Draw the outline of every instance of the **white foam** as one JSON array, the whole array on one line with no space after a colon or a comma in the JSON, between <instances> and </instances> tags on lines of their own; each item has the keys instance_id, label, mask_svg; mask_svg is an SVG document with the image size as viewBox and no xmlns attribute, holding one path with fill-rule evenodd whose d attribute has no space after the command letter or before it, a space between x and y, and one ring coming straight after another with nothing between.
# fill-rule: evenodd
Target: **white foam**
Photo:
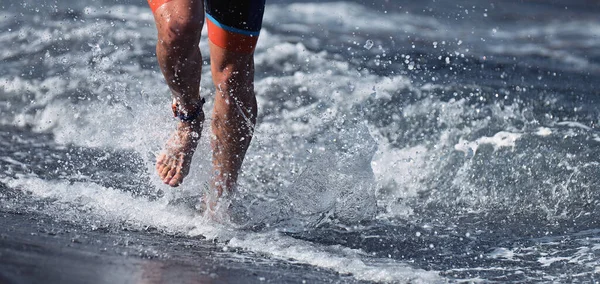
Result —
<instances>
[{"instance_id":1,"label":"white foam","mask_svg":"<svg viewBox=\"0 0 600 284\"><path fill-rule=\"evenodd\" d=\"M552 130L550 128L544 127L539 127L535 134L539 136L544 136L542 137L548 136L552 134Z\"/></svg>"},{"instance_id":2,"label":"white foam","mask_svg":"<svg viewBox=\"0 0 600 284\"><path fill-rule=\"evenodd\" d=\"M571 121L560 121L562 122L557 122L556 125L566 126L574 128L578 128L589 131L593 129L579 122Z\"/></svg>"},{"instance_id":3,"label":"white foam","mask_svg":"<svg viewBox=\"0 0 600 284\"><path fill-rule=\"evenodd\" d=\"M600 27L599 22L582 19L575 19L571 21L554 21L546 22L542 21L538 24L528 25L524 27L520 26L515 29L493 29L493 31L489 36L493 38L497 38L502 40L502 44L490 45L489 50L494 53L525 56L530 55L535 55L543 57L547 57L565 64L574 66L578 68L591 68L598 70L599 66L595 63L591 63L585 55L578 52L573 52L573 47L580 49L588 49L600 45ZM575 40L576 37L585 40Z\"/></svg>"},{"instance_id":4,"label":"white foam","mask_svg":"<svg viewBox=\"0 0 600 284\"><path fill-rule=\"evenodd\" d=\"M501 148L506 147L515 148L515 142L523 135L518 133L512 133L504 131L500 131L491 137L483 137L479 138L474 141L465 140L461 138L459 142L454 147L454 149L463 152L467 155L474 155L480 145L485 144L493 145L494 151L496 151Z\"/></svg>"},{"instance_id":5,"label":"white foam","mask_svg":"<svg viewBox=\"0 0 600 284\"><path fill-rule=\"evenodd\" d=\"M349 273L357 279L369 281L401 283L440 283L445 281L434 271L428 271L413 268L404 263L390 259L370 257L361 251L347 248L338 245L330 246L323 246L283 236L273 233L255 234L240 237L235 237L230 240L229 245L266 253L273 257L286 260L292 259L296 262L309 264L330 269L345 274Z\"/></svg>"},{"instance_id":6,"label":"white foam","mask_svg":"<svg viewBox=\"0 0 600 284\"><path fill-rule=\"evenodd\" d=\"M509 249L500 247L501 248L497 248L493 251L488 254L490 258L502 258L506 259L511 260L513 259L515 255L513 251Z\"/></svg>"},{"instance_id":7,"label":"white foam","mask_svg":"<svg viewBox=\"0 0 600 284\"><path fill-rule=\"evenodd\" d=\"M446 35L450 31L444 28L435 18L404 13L390 13L384 14L370 9L360 4L345 2L334 2L320 3L316 2L311 4L303 3L298 3L282 5L269 5L266 10L264 20L268 23L276 25L288 30L298 30L304 32L313 32L315 24L326 26L328 32L341 32L346 33L353 30L381 32L391 32L395 33L402 31L430 36L441 36ZM287 19L283 23L281 19Z\"/></svg>"},{"instance_id":8,"label":"white foam","mask_svg":"<svg viewBox=\"0 0 600 284\"><path fill-rule=\"evenodd\" d=\"M392 188L394 189L392 196L380 196L379 201L380 205L385 206L387 210L378 217L382 218L388 215L396 217L407 217L413 213L412 208L397 200L406 200L417 196L419 192L425 189L420 182L430 173L427 169L427 156L430 154L427 148L421 145L399 149L384 144L379 146L379 150L375 154L372 165L377 182L381 187ZM379 141L386 141L382 139Z\"/></svg>"},{"instance_id":9,"label":"white foam","mask_svg":"<svg viewBox=\"0 0 600 284\"><path fill-rule=\"evenodd\" d=\"M163 231L173 233L181 233L191 236L200 235L221 240L229 240L228 245L270 255L275 258L299 263L303 263L329 269L345 274L350 273L357 279L372 281L423 283L442 282L436 271L427 271L413 268L404 263L388 259L382 259L369 256L362 251L345 248L341 246L323 246L281 235L276 232L261 233L235 232L222 225L216 224L204 217L189 210L170 205L167 199L152 201L113 188L101 186L91 182L52 182L33 177L21 177L16 179L6 178L1 181L8 186L32 194L34 198L56 200L44 209L44 213L67 220L89 220L91 227L125 223L138 228L155 227ZM82 212L87 212L82 217Z\"/></svg>"},{"instance_id":10,"label":"white foam","mask_svg":"<svg viewBox=\"0 0 600 284\"><path fill-rule=\"evenodd\" d=\"M15 179L8 178L3 180L9 187L18 189L32 194L37 199L52 199L57 200L44 213L54 215L60 219L73 220L90 219L99 224L117 224L121 222L126 222L141 229L147 227L156 227L167 232L176 233L184 233L197 235L201 234L210 238L218 235L219 230L208 225L209 221L200 215L185 209L169 205L167 199L159 199L155 202L143 197L137 197L117 189L102 186L92 182L48 181L33 177L23 177ZM81 217L82 211L93 214Z\"/></svg>"},{"instance_id":11,"label":"white foam","mask_svg":"<svg viewBox=\"0 0 600 284\"><path fill-rule=\"evenodd\" d=\"M556 262L565 261L571 260L571 257L539 257L537 261L542 264L542 267L547 267L551 265Z\"/></svg>"},{"instance_id":12,"label":"white foam","mask_svg":"<svg viewBox=\"0 0 600 284\"><path fill-rule=\"evenodd\" d=\"M519 45L500 45L489 48L491 52L499 54L506 54L522 56L527 56L536 55L542 57L547 57L562 62L562 63L572 65L579 68L587 68L593 66L585 57L577 56L566 50L558 50L550 48L542 44L521 44Z\"/></svg>"}]
</instances>

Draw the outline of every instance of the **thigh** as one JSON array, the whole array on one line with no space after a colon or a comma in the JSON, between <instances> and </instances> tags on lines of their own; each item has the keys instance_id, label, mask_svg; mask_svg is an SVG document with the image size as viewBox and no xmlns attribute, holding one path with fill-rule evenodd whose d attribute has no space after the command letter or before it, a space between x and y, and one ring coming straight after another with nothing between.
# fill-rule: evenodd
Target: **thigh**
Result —
<instances>
[{"instance_id":1,"label":"thigh","mask_svg":"<svg viewBox=\"0 0 600 284\"><path fill-rule=\"evenodd\" d=\"M254 51L261 27L264 12L265 0L206 0L206 9L208 32L210 41L214 44L229 51L250 54Z\"/></svg>"}]
</instances>

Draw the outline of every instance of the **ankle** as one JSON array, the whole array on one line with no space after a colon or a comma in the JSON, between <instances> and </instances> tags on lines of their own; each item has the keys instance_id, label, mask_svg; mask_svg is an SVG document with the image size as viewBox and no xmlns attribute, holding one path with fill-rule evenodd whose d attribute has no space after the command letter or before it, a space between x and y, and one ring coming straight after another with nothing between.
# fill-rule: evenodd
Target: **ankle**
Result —
<instances>
[{"instance_id":1,"label":"ankle","mask_svg":"<svg viewBox=\"0 0 600 284\"><path fill-rule=\"evenodd\" d=\"M204 121L204 114L202 108L205 101L202 97L199 101L189 102L184 102L178 98L174 98L172 104L172 108L174 116L178 118L183 122L193 122L197 120Z\"/></svg>"}]
</instances>

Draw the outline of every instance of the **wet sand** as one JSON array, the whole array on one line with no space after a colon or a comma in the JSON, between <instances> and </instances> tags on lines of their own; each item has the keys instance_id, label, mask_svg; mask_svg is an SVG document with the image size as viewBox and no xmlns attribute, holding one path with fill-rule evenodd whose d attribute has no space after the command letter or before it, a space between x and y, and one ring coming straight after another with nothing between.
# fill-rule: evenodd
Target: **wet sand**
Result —
<instances>
[{"instance_id":1,"label":"wet sand","mask_svg":"<svg viewBox=\"0 0 600 284\"><path fill-rule=\"evenodd\" d=\"M68 223L54 221L44 216L3 212L0 216L0 283L7 283L358 283L349 276L343 276L331 271L318 269L311 266L276 260L263 256L241 251L225 252L211 241L199 238L192 238L180 236L166 236L155 231L142 232L138 231L114 231L102 228L94 230L84 228Z\"/></svg>"}]
</instances>

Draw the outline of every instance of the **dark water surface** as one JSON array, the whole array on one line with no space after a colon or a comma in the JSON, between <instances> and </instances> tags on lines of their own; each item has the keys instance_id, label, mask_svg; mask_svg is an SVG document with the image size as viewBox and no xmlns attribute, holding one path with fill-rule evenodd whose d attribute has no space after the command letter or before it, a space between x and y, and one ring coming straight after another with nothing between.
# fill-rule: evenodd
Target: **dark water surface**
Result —
<instances>
[{"instance_id":1,"label":"dark water surface","mask_svg":"<svg viewBox=\"0 0 600 284\"><path fill-rule=\"evenodd\" d=\"M232 222L214 223L193 209L210 175L209 131L205 130L189 177L180 189L163 186L153 173L153 161L175 122L170 118L168 90L157 68L154 51L156 34L152 16L143 1L50 1L0 2L0 124L0 281L10 283L55 282L60 283L155 282L310 283L333 282L595 282L600 272L600 192L599 133L596 128L600 117L600 4L595 1L374 1L269 1L256 54L256 92L260 108L257 129L240 178L240 190L231 203ZM213 103L205 30L200 46L205 60L201 94L207 98L207 113Z\"/></svg>"}]
</instances>

